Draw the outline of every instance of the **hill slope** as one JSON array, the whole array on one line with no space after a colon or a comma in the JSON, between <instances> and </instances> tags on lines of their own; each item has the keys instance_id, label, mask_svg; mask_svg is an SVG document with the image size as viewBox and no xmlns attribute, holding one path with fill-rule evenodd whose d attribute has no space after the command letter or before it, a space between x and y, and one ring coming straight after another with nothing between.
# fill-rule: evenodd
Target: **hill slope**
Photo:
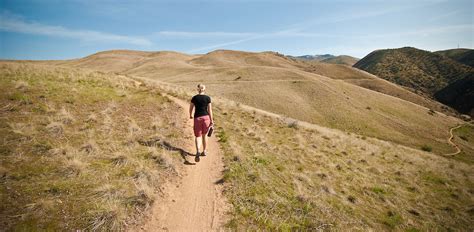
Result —
<instances>
[{"instance_id":1,"label":"hill slope","mask_svg":"<svg viewBox=\"0 0 474 232\"><path fill-rule=\"evenodd\" d=\"M357 58L345 55L341 55L339 56L338 56L321 60L321 62L326 63L337 64L341 64L345 65L352 66L360 60Z\"/></svg>"},{"instance_id":2,"label":"hill slope","mask_svg":"<svg viewBox=\"0 0 474 232\"><path fill-rule=\"evenodd\" d=\"M463 65L445 56L409 47L394 49L378 50L371 53L356 63L354 67L361 69L397 84L408 87L423 94L430 96L450 84L469 75L473 75L474 71L471 67Z\"/></svg>"},{"instance_id":3,"label":"hill slope","mask_svg":"<svg viewBox=\"0 0 474 232\"><path fill-rule=\"evenodd\" d=\"M179 153L159 144L151 147L141 142L150 137L158 138L162 142L179 146L183 140L178 106L174 104L157 89L152 90L124 76L52 66L24 64L17 62L0 62L0 100L2 107L0 111L0 154L0 199L0 224L4 231L74 231L78 230L103 231L121 231L142 217L144 211L155 201L155 191L162 188L165 181L175 177L182 161Z\"/></svg>"},{"instance_id":4,"label":"hill slope","mask_svg":"<svg viewBox=\"0 0 474 232\"><path fill-rule=\"evenodd\" d=\"M0 223L5 230L20 231L34 231L38 230L63 231L77 230L120 231L129 229L132 223L139 223L137 231L177 228L158 223L149 228L141 226L140 218L150 213L148 209L157 207L156 216L168 219L189 217L188 211L199 212L200 207L193 207L193 200L180 210L173 208L181 199L195 199L214 211L222 210L219 204L214 204L198 194L192 196L192 190L205 186L208 197L220 189L232 205L227 227L218 230L257 231L310 231L325 230L344 231L353 230L466 231L472 228L473 169L471 164L368 137L293 120L217 97L213 98L217 137L223 152L224 169L222 178L216 181L202 174L221 157L203 157L200 163L185 169L197 171L181 172L184 166L181 148L190 149L189 126L183 124L183 107L178 108L166 93L182 98L184 107L193 93L192 89L154 81L149 78L128 78L122 75L51 66L1 62L0 67L1 108L0 177ZM462 139L463 145L473 150L474 126L462 126L455 131L456 139ZM165 181L172 177L180 178L169 187L173 189L166 202L154 197L153 191L162 192ZM339 88L350 84L328 78L317 83ZM197 224L180 225L193 230L210 228ZM171 211L160 210L163 205L170 207ZM331 86L332 82L340 82L340 86ZM440 115L430 119L438 122ZM472 160L472 154L465 154L468 159ZM221 173L217 168L211 173Z\"/></svg>"},{"instance_id":5,"label":"hill slope","mask_svg":"<svg viewBox=\"0 0 474 232\"><path fill-rule=\"evenodd\" d=\"M218 182L224 186L224 194L233 206L232 218L227 224L230 230L245 231L265 230L274 231L312 231L323 230L346 231L350 230L371 231L407 230L412 231L467 230L474 221L470 215L473 209L470 205L473 173L472 164L448 159L429 153L404 147L396 144L284 118L279 115L223 99L213 98L216 124L216 135L223 150L225 167L223 179ZM462 137L468 141L474 138L473 126L458 128L456 139ZM194 94L190 88L181 88L179 96L183 99L188 99ZM145 80L147 86L155 81L144 78L139 78ZM472 153L463 157L473 160ZM471 143L469 151L473 148Z\"/></svg>"},{"instance_id":6,"label":"hill slope","mask_svg":"<svg viewBox=\"0 0 474 232\"><path fill-rule=\"evenodd\" d=\"M443 105L429 99L420 96L389 82L365 72L360 71L357 69L341 65L321 63L316 61L294 60L273 52L254 53L228 50L219 50L200 56L193 56L172 52L143 52L115 50L98 53L78 60L58 62L61 64L76 67L87 67L95 70L119 72L126 74L151 77L169 80L178 79L186 75L204 73L212 77L217 73L221 73L225 75L233 75L232 69L240 68L244 67L250 70L261 69L269 70L271 67L280 68L284 68L282 75L285 74L292 76L287 70L300 70L326 76L335 79L342 80L355 85L372 90L393 96L421 105L434 110L449 113ZM128 52L132 58L126 58L125 60L134 60L127 65L123 65L123 61L117 61L118 56L117 53L123 56ZM241 79L243 76L235 75L227 80ZM249 75L257 76L250 71ZM143 55L137 58L137 54Z\"/></svg>"},{"instance_id":7,"label":"hill slope","mask_svg":"<svg viewBox=\"0 0 474 232\"><path fill-rule=\"evenodd\" d=\"M336 57L336 56L329 54L324 54L322 55L311 55L293 56L286 56L293 59L303 60L312 61L320 61L322 60Z\"/></svg>"},{"instance_id":8,"label":"hill slope","mask_svg":"<svg viewBox=\"0 0 474 232\"><path fill-rule=\"evenodd\" d=\"M245 112L239 107L224 105L220 103L216 120L219 125L218 134L225 152L226 169L223 181L228 190L224 193L234 206L233 220L228 223L231 228L238 231L316 231L320 230L337 231L437 231L445 230L464 231L473 227L472 206L473 170L471 165L380 141L351 134L329 131L325 128L315 129L307 129L294 122L289 122L251 111Z\"/></svg>"},{"instance_id":9,"label":"hill slope","mask_svg":"<svg viewBox=\"0 0 474 232\"><path fill-rule=\"evenodd\" d=\"M474 75L472 75L456 81L450 84L439 91L435 93L434 97L439 101L447 105L451 106L457 110L462 113L471 115L471 117L474 117Z\"/></svg>"},{"instance_id":10,"label":"hill slope","mask_svg":"<svg viewBox=\"0 0 474 232\"><path fill-rule=\"evenodd\" d=\"M462 49L452 49L440 51L437 51L434 53L446 56L459 62L469 66L474 67L474 50L472 49L464 49L460 48Z\"/></svg>"},{"instance_id":11,"label":"hill slope","mask_svg":"<svg viewBox=\"0 0 474 232\"><path fill-rule=\"evenodd\" d=\"M379 78L344 65L327 64L293 60L272 52L257 53L222 50L198 56L189 56L184 54L166 53L160 54L172 57L160 57L159 53L149 53L127 70L118 69L123 75L140 76L177 84L194 90L196 83L203 82L207 84L209 94L215 97L221 97L293 118L364 135L396 142L414 147L431 146L436 153L450 153L453 147L446 143L447 131L460 121L456 119L439 113L430 115L430 110L419 105L426 105L430 108L438 110L440 105L431 100L420 97L406 90ZM104 67L93 65L92 68L107 71L116 64L103 62ZM392 96L373 91L369 88L377 89L381 92L390 92ZM405 101L399 98L410 99L417 104ZM88 66L87 59L80 61Z\"/></svg>"},{"instance_id":12,"label":"hill slope","mask_svg":"<svg viewBox=\"0 0 474 232\"><path fill-rule=\"evenodd\" d=\"M342 80L355 85L406 100L426 107L438 111L449 113L443 105L431 100L413 93L401 87L365 72L347 66L332 64L327 64L314 61L296 60L285 57L277 53L271 52L256 53L226 50L218 50L202 56L191 56L174 52L143 52L115 50L98 53L78 60L58 62L61 64L76 67L87 67L97 70L119 72L126 74L151 77L169 81L180 78L185 75L189 75L194 74L199 75L204 73L210 77L217 74L230 76L227 80L241 79L244 77L237 75L233 75L238 73L231 70L245 67L248 71L248 75L253 75L253 79L259 77L250 71L255 69L268 70L272 67L277 68L282 68L278 78L285 75L290 78L295 75L287 71L290 70L301 70L329 77L335 79ZM123 65L121 61L116 61L117 57L123 56L125 52L130 52L130 56L135 57L131 65ZM142 57L136 58L136 54L142 54ZM130 60L133 58L128 58L124 60Z\"/></svg>"}]
</instances>

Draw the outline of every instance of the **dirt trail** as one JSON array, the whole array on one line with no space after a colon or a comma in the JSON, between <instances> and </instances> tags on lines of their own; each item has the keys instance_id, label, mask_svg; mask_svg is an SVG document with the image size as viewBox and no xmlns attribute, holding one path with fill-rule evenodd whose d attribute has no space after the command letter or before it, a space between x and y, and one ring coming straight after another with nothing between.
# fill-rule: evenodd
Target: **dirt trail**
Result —
<instances>
[{"instance_id":1,"label":"dirt trail","mask_svg":"<svg viewBox=\"0 0 474 232\"><path fill-rule=\"evenodd\" d=\"M184 174L181 182L177 185L168 184L163 191L164 196L157 200L152 209L152 214L146 224L137 229L143 231L216 231L223 230L222 225L225 221L224 217L227 205L222 194L222 185L218 183L222 177L223 163L217 140L214 135L208 139L207 155L201 158L199 163L194 162L194 156L186 156L187 165L183 164ZM183 100L167 95L167 96L181 107L183 111L183 115L188 115L188 110L189 104ZM194 141L190 138L189 141L183 149L191 154L195 153ZM192 120L188 119L185 134L192 135Z\"/></svg>"},{"instance_id":2,"label":"dirt trail","mask_svg":"<svg viewBox=\"0 0 474 232\"><path fill-rule=\"evenodd\" d=\"M462 125L463 124L459 125L450 129L449 134L450 132L450 138L447 140L449 144L453 146L456 150L457 151L452 153L446 154L444 155L446 156L453 156L458 154L462 151L461 150L454 142L452 142L453 137L454 139L453 130L460 128Z\"/></svg>"}]
</instances>

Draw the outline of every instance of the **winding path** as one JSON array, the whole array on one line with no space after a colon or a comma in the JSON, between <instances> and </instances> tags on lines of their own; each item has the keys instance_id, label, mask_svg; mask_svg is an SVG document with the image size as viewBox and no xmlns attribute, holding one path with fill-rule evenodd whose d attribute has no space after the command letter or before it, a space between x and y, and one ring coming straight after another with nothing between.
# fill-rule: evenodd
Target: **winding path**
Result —
<instances>
[{"instance_id":1,"label":"winding path","mask_svg":"<svg viewBox=\"0 0 474 232\"><path fill-rule=\"evenodd\" d=\"M454 138L453 131L456 129L460 128L463 124L459 125L450 129L449 134L450 132L450 136L448 140L448 143L453 146L456 150L457 151L452 153L446 154L444 155L446 156L453 156L458 154L462 151L461 150L458 146L458 145L453 142L452 139Z\"/></svg>"}]
</instances>

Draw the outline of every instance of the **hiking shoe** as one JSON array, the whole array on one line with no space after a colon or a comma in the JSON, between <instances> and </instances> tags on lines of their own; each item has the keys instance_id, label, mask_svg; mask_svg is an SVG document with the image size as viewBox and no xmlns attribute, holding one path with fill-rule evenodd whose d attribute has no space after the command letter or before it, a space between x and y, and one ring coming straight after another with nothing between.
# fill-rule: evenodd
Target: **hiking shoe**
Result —
<instances>
[{"instance_id":1,"label":"hiking shoe","mask_svg":"<svg viewBox=\"0 0 474 232\"><path fill-rule=\"evenodd\" d=\"M198 152L197 151L195 158L195 162L199 162L200 160L199 155L200 157L200 153Z\"/></svg>"},{"instance_id":2,"label":"hiking shoe","mask_svg":"<svg viewBox=\"0 0 474 232\"><path fill-rule=\"evenodd\" d=\"M204 156L206 156L206 152L204 151L199 155Z\"/></svg>"}]
</instances>

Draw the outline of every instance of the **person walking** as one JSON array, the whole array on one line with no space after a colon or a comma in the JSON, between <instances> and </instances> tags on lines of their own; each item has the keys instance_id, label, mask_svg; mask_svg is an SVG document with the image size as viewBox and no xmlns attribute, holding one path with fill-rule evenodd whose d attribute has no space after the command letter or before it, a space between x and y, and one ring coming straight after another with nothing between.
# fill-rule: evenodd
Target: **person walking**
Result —
<instances>
[{"instance_id":1,"label":"person walking","mask_svg":"<svg viewBox=\"0 0 474 232\"><path fill-rule=\"evenodd\" d=\"M195 162L200 162L200 156L206 156L207 134L210 127L214 124L213 119L211 99L209 96L205 95L205 91L206 87L202 84L198 84L197 87L198 94L192 97L190 104L189 111L189 115L190 119L194 119L194 123L193 127L194 131L196 151ZM201 150L200 141L202 144L202 152L199 151ZM194 114L192 113L194 108Z\"/></svg>"}]
</instances>

